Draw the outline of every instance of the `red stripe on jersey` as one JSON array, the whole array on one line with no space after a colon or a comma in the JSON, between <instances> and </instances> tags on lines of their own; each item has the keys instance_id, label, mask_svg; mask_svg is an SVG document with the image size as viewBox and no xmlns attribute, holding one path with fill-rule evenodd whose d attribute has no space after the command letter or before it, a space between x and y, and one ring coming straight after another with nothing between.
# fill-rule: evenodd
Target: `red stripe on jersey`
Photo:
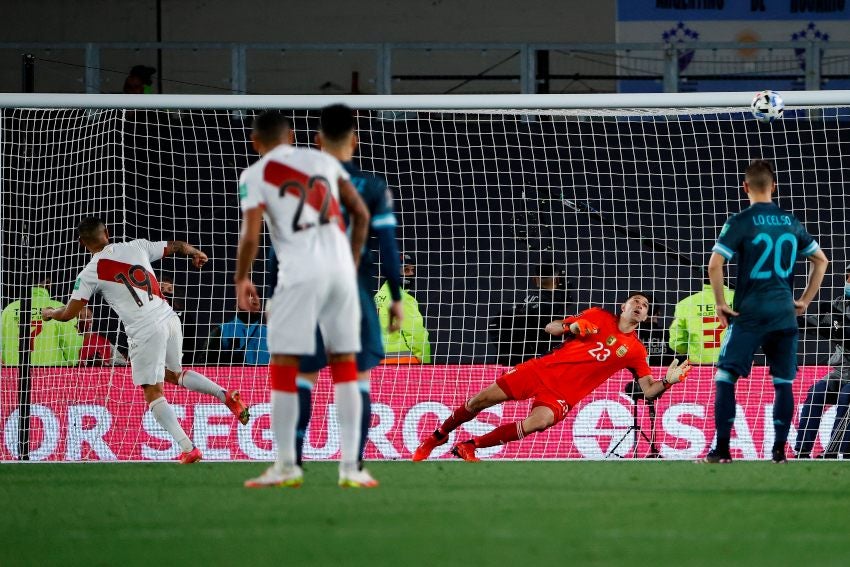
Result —
<instances>
[{"instance_id":1,"label":"red stripe on jersey","mask_svg":"<svg viewBox=\"0 0 850 567\"><path fill-rule=\"evenodd\" d=\"M330 189L327 180L320 176L309 176L305 173L280 162L269 161L263 171L263 180L280 188L281 196L285 194L292 195L298 199L303 200L327 220L336 220L342 230L345 231L345 227L340 206Z\"/></svg>"},{"instance_id":2,"label":"red stripe on jersey","mask_svg":"<svg viewBox=\"0 0 850 567\"><path fill-rule=\"evenodd\" d=\"M164 299L158 282L154 274L149 272L139 265L133 265L108 259L98 259L97 270L98 279L128 285L148 292L146 285L149 282L151 294Z\"/></svg>"}]
</instances>

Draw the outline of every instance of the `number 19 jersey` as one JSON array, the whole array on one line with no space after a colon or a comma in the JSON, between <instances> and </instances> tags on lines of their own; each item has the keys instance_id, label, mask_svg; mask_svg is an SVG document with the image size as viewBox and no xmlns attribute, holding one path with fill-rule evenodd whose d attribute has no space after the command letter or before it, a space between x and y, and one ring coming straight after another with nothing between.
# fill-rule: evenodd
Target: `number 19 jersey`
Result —
<instances>
[{"instance_id":1,"label":"number 19 jersey","mask_svg":"<svg viewBox=\"0 0 850 567\"><path fill-rule=\"evenodd\" d=\"M167 242L152 242L145 240L135 240L130 242L109 244L102 250L94 254L76 280L70 299L88 302L94 293L99 292L123 322L128 338L135 339L147 336L157 323L173 315L173 310L163 297L150 262L163 258Z\"/></svg>"}]
</instances>

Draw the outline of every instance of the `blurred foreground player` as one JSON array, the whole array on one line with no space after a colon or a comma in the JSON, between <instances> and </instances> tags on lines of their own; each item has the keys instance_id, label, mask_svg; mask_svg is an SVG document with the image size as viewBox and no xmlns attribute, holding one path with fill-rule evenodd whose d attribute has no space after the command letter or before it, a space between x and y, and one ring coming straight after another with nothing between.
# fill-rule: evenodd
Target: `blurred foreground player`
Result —
<instances>
[{"instance_id":1,"label":"blurred foreground player","mask_svg":"<svg viewBox=\"0 0 850 567\"><path fill-rule=\"evenodd\" d=\"M633 293L621 304L619 316L595 306L568 319L552 321L545 330L556 337L568 332L572 335L559 348L548 354L521 364L507 371L493 383L455 410L447 420L422 442L413 455L413 461L425 460L434 448L445 443L450 432L476 416L482 410L508 400L534 399L531 413L522 421L500 426L489 433L455 445L451 450L454 455L466 461L477 461L475 450L519 440L531 433L545 430L563 420L569 411L581 400L618 371L629 368L636 376L646 398L653 398L674 384L683 381L690 369L689 363L673 360L663 380L654 382L647 361L647 351L635 333L636 327L648 317L649 301L647 294Z\"/></svg>"},{"instance_id":2,"label":"blurred foreground player","mask_svg":"<svg viewBox=\"0 0 850 567\"><path fill-rule=\"evenodd\" d=\"M356 356L357 380L363 407L360 429L360 441L358 455L362 482L372 487L378 484L362 466L363 455L371 421L370 373L384 358L383 343L376 305L373 297L379 273L378 258L381 262L381 272L385 274L392 301L389 308L389 331L397 332L403 319L403 308L401 299L399 254L395 236L396 220L392 210L392 200L385 179L363 172L353 162L353 155L357 145L354 111L345 105L332 105L321 110L320 129L316 139L317 146L324 152L338 159L351 177L351 181L368 208L371 218L367 238L367 244L360 259L357 278L361 315L359 326L362 349ZM298 380L299 419L296 430L296 452L298 464L301 464L305 437L310 418L312 391L321 369L327 365L327 356L321 334L317 334L317 349L314 355L300 358Z\"/></svg>"},{"instance_id":3,"label":"blurred foreground player","mask_svg":"<svg viewBox=\"0 0 850 567\"><path fill-rule=\"evenodd\" d=\"M190 390L211 395L223 402L244 426L249 421L249 413L236 390L227 391L203 375L190 370L182 371L182 331L180 321L162 294L150 263L172 253L191 257L195 267L199 269L208 261L206 254L182 241L152 242L142 239L110 244L108 231L102 221L92 217L82 220L78 229L80 242L93 256L76 280L70 301L63 308L43 308L42 315L45 320L67 321L76 317L86 305L94 293L99 292L120 318L127 334L133 383L142 388L151 413L159 424L173 437L181 448L180 463L187 464L198 461L203 457L182 428L175 413L163 395L163 380Z\"/></svg>"},{"instance_id":4,"label":"blurred foreground player","mask_svg":"<svg viewBox=\"0 0 850 567\"><path fill-rule=\"evenodd\" d=\"M341 454L338 484L345 487L370 486L358 468L358 451L362 402L358 391L355 355L361 349L359 332L360 310L357 289L356 270L368 231L369 213L350 180L350 176L335 158L313 149L292 147L293 134L291 122L278 112L263 112L254 121L251 140L261 158L241 174L239 188L243 219L238 248L235 281L238 305L244 311L258 311L251 298L258 295L250 276L250 270L257 253L263 221L265 217L279 264L277 287L268 310L268 344L271 357L269 372L271 390L271 425L278 447L277 461L260 476L245 482L246 487L301 486L304 474L296 462L295 441L299 413L296 379L300 357L316 352L315 330L320 326L329 357L339 421ZM345 206L351 220L351 242L347 238L340 202Z\"/></svg>"}]
</instances>

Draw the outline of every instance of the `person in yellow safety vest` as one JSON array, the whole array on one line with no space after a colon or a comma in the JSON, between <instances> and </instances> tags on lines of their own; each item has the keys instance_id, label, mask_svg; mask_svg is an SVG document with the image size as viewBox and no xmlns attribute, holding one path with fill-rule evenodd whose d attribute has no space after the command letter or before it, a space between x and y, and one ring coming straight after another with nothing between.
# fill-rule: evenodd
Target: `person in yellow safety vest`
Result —
<instances>
[{"instance_id":1,"label":"person in yellow safety vest","mask_svg":"<svg viewBox=\"0 0 850 567\"><path fill-rule=\"evenodd\" d=\"M669 346L675 353L687 355L689 361L693 364L713 364L718 361L722 343L727 329L721 327L721 323L715 311L715 301L710 284L705 283L702 290L683 299L675 306L674 319L669 329ZM724 295L729 306L733 303L734 292L724 285Z\"/></svg>"},{"instance_id":2,"label":"person in yellow safety vest","mask_svg":"<svg viewBox=\"0 0 850 567\"><path fill-rule=\"evenodd\" d=\"M375 300L384 341L385 358L381 363L388 364L415 364L431 362L431 351L428 332L424 325L424 320L417 301L407 290L412 286L415 270L415 266L411 255L404 252L401 256L401 273L402 277L401 296L404 317L400 330L393 333L388 333L387 329L389 322L389 309L392 302L388 283L384 283L375 296Z\"/></svg>"},{"instance_id":3,"label":"person in yellow safety vest","mask_svg":"<svg viewBox=\"0 0 850 567\"><path fill-rule=\"evenodd\" d=\"M31 366L74 366L78 363L79 355L84 339L76 327L77 320L73 319L67 322L42 321L41 309L45 307L63 307L62 303L51 299L49 289L51 279L44 279L36 286L32 288L31 303L30 348L31 352L30 361ZM2 361L4 365L17 366L19 362L20 299L5 307L2 312Z\"/></svg>"}]
</instances>

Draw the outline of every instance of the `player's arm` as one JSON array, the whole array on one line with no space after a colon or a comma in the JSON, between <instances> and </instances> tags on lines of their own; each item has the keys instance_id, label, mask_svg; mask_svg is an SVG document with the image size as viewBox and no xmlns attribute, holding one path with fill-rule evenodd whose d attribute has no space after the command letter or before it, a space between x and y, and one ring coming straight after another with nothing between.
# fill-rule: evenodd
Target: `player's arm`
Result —
<instances>
[{"instance_id":1,"label":"player's arm","mask_svg":"<svg viewBox=\"0 0 850 567\"><path fill-rule=\"evenodd\" d=\"M85 306L87 302L79 299L71 299L66 305L60 308L55 308L45 307L41 309L41 314L44 321L48 321L53 320L63 322L69 321L75 318Z\"/></svg>"},{"instance_id":2,"label":"player's arm","mask_svg":"<svg viewBox=\"0 0 850 567\"><path fill-rule=\"evenodd\" d=\"M250 298L257 295L255 287L249 276L250 270L258 250L263 218L263 211L261 207L254 207L243 212L242 226L237 251L237 263L234 281L236 288L237 301L240 308L247 311L257 311Z\"/></svg>"},{"instance_id":3,"label":"player's arm","mask_svg":"<svg viewBox=\"0 0 850 567\"><path fill-rule=\"evenodd\" d=\"M166 256L173 254L192 258L193 264L196 268L200 269L208 260L207 255L198 249L183 241L168 241L164 254Z\"/></svg>"},{"instance_id":4,"label":"player's arm","mask_svg":"<svg viewBox=\"0 0 850 567\"><path fill-rule=\"evenodd\" d=\"M350 238L351 247L355 265L359 265L361 254L367 238L370 214L365 204L356 189L350 181L344 178L340 177L338 181L340 193L340 198L349 215L351 231Z\"/></svg>"},{"instance_id":5,"label":"player's arm","mask_svg":"<svg viewBox=\"0 0 850 567\"><path fill-rule=\"evenodd\" d=\"M725 257L717 252L713 252L709 260L708 269L709 278L716 304L716 313L721 323L721 327L727 327L729 323L729 316L737 316L738 314L727 304L724 287L724 271Z\"/></svg>"},{"instance_id":6,"label":"player's arm","mask_svg":"<svg viewBox=\"0 0 850 567\"><path fill-rule=\"evenodd\" d=\"M821 286L829 261L822 250L818 249L815 253L808 257L810 267L807 285L799 299L795 301L796 312L798 316L802 315L806 310L811 302L817 294Z\"/></svg>"},{"instance_id":7,"label":"player's arm","mask_svg":"<svg viewBox=\"0 0 850 567\"><path fill-rule=\"evenodd\" d=\"M551 335L559 337L568 332L579 337L585 337L598 332L598 326L591 321L583 317L584 313L561 320L556 320L547 324L544 330Z\"/></svg>"},{"instance_id":8,"label":"player's arm","mask_svg":"<svg viewBox=\"0 0 850 567\"><path fill-rule=\"evenodd\" d=\"M650 374L639 378L638 382L643 392L644 396L648 399L654 398L677 383L684 382L688 374L692 368L687 360L681 363L675 358L668 367L665 377L659 381L655 381Z\"/></svg>"}]
</instances>

